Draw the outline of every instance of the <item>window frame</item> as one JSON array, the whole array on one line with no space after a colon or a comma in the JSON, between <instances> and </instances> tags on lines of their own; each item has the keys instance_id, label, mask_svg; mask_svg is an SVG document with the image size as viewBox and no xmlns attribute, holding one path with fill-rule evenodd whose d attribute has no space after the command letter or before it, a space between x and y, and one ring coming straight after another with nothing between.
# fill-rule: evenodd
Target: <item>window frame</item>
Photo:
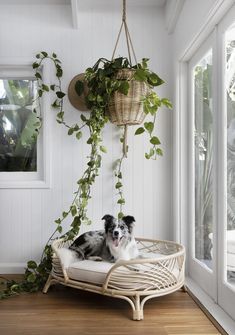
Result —
<instances>
[{"instance_id":1,"label":"window frame","mask_svg":"<svg viewBox=\"0 0 235 335\"><path fill-rule=\"evenodd\" d=\"M194 134L194 122L195 114L194 93L193 70L198 62L212 49L212 62L213 66L212 81L212 93L213 95L212 106L214 118L216 113L215 104L215 88L214 84L215 73L214 69L215 65L215 32L212 32L194 52L191 56L188 62L187 67L188 77L187 75L188 89L188 111L193 111L193 113L188 113L188 122L187 120L188 128L188 146L187 151L188 163L188 184L189 204L188 213L189 223L187 237L188 241L190 241L188 248L188 269L190 277L197 278L197 283L206 290L206 291L216 302L217 298L216 283L217 278L216 263L216 258L215 247L213 250L213 269L209 268L199 260L198 260L195 255L195 195L193 191L195 188L195 157ZM212 173L213 177L213 184L212 188L213 192L216 190L215 179L215 151L214 153L215 145L215 119L213 119L213 157L213 169ZM213 194L213 232L214 230L213 239L213 245L215 246L216 227L215 202L215 194Z\"/></svg>"},{"instance_id":2,"label":"window frame","mask_svg":"<svg viewBox=\"0 0 235 335\"><path fill-rule=\"evenodd\" d=\"M6 189L41 188L50 188L51 184L50 171L51 167L50 160L50 140L49 136L50 132L49 130L50 126L50 116L51 112L48 107L50 104L50 99L49 94L45 94L41 99L41 106L42 126L37 141L37 171L35 172L27 171L29 172L18 171L14 172L0 172L0 189ZM0 59L0 77L3 78L15 79L17 78L34 79L34 71L32 67L33 60L11 59L11 60ZM49 69L48 64L45 63L40 69L45 82L49 82Z\"/></svg>"}]
</instances>

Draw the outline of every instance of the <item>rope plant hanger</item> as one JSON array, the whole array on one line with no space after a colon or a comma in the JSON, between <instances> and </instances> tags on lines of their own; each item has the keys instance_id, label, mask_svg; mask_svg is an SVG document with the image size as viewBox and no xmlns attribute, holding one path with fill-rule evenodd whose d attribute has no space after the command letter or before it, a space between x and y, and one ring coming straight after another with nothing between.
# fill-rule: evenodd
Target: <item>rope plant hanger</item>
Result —
<instances>
[{"instance_id":1,"label":"rope plant hanger","mask_svg":"<svg viewBox=\"0 0 235 335\"><path fill-rule=\"evenodd\" d=\"M128 125L137 125L142 123L146 115L143 109L143 105L141 99L144 96L148 93L149 89L145 82L142 82L134 80L134 76L135 70L131 68L126 69L120 69L116 75L116 79L121 80L127 80L129 84L129 90L127 95L125 95L120 92L115 92L112 98L109 105L108 110L109 117L111 122L119 126L124 126L123 152L126 158L127 154L127 133ZM112 60L114 60L115 55L122 31L124 30L128 54L128 58L130 66L133 67L131 54L132 52L136 67L138 64L135 52L128 27L127 23L126 8L126 0L123 0L123 4L122 21L121 25L114 48L112 56Z\"/></svg>"}]
</instances>

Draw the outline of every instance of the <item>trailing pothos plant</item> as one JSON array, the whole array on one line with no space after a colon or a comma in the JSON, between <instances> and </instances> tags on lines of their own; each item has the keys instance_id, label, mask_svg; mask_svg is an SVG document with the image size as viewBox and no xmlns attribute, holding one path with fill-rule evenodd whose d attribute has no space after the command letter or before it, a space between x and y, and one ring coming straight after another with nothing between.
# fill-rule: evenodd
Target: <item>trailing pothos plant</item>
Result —
<instances>
[{"instance_id":1,"label":"trailing pothos plant","mask_svg":"<svg viewBox=\"0 0 235 335\"><path fill-rule=\"evenodd\" d=\"M94 66L86 69L85 74L85 82L81 81L77 81L75 88L78 95L83 94L85 85L88 87L88 92L85 98L87 107L90 111L88 117L81 113L79 122L71 125L65 120L64 101L65 94L62 89L61 79L63 75L61 63L56 54L49 55L45 50L36 55L36 60L33 64L38 87L38 105L40 108L40 100L44 94L51 91L54 95L52 106L56 111L56 119L58 123L64 125L67 129L68 136L75 136L79 141L83 134L83 127L89 128L89 137L86 142L90 147L90 152L86 168L82 176L77 182L77 190L75 191L73 201L67 210L63 211L60 217L55 220L55 230L49 238L43 251L39 264L32 260L28 262L24 277L22 281L18 282L5 280L6 288L0 292L0 299L23 292L34 292L42 289L44 285L51 268L52 255L51 242L59 235L69 240L73 239L79 232L81 224L90 224L91 222L87 214L87 208L88 202L91 197L91 188L99 174L99 170L101 166L102 154L107 151L102 142L102 131L105 125L108 122L107 111L110 101L116 91L126 95L128 94L129 84L128 80L115 78L117 73L120 69L133 69L133 80L144 82L149 86L148 94L141 99L145 113L153 118L147 121L140 127L136 130L135 135L139 135L145 133L149 136L150 150L144 154L147 159L154 159L163 154L160 145L161 143L159 139L154 133L154 128L156 121L156 117L159 107L164 106L171 109L171 104L168 99L159 97L153 88L165 82L155 73L149 70L148 65L148 59L144 58L141 63L132 66L127 58L120 57L112 60L108 60L104 58L99 59ZM123 190L123 185L122 164L125 156L123 155L117 161L116 167L114 172L117 179L115 186L118 196L117 204L120 206L118 216L120 219L123 215L123 208L125 201ZM42 75L40 71L42 65L44 61L51 61L54 65L55 69L56 83L49 85L43 82ZM63 221L70 216L71 223L70 228L67 232L63 232ZM42 124L35 125L37 134ZM123 134L119 140L123 143Z\"/></svg>"}]
</instances>

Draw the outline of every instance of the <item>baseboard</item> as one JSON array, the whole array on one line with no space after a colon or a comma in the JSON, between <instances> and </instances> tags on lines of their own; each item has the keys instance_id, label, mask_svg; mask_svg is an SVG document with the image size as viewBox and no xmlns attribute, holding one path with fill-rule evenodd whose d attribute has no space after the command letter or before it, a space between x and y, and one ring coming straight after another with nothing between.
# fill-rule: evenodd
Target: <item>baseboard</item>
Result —
<instances>
[{"instance_id":1,"label":"baseboard","mask_svg":"<svg viewBox=\"0 0 235 335\"><path fill-rule=\"evenodd\" d=\"M0 263L0 274L23 274L25 272L26 264L27 263Z\"/></svg>"},{"instance_id":2,"label":"baseboard","mask_svg":"<svg viewBox=\"0 0 235 335\"><path fill-rule=\"evenodd\" d=\"M217 304L206 294L206 292L201 289L191 278L187 277L186 280L186 285L187 287L196 298L197 299L199 303L199 308L201 303L202 309L211 320L210 315L216 322L213 324L220 330L221 334L235 335L235 321ZM219 329L219 327L215 323L219 323L217 324L223 328Z\"/></svg>"}]
</instances>

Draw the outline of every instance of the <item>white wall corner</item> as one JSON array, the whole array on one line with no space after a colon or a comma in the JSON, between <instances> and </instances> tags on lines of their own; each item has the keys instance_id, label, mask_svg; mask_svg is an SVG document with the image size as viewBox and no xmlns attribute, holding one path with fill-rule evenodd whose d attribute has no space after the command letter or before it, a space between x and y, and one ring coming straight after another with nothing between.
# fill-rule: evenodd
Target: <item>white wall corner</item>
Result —
<instances>
[{"instance_id":1,"label":"white wall corner","mask_svg":"<svg viewBox=\"0 0 235 335\"><path fill-rule=\"evenodd\" d=\"M78 0L71 0L71 4L72 18L73 27L74 29L78 29Z\"/></svg>"},{"instance_id":2,"label":"white wall corner","mask_svg":"<svg viewBox=\"0 0 235 335\"><path fill-rule=\"evenodd\" d=\"M165 7L165 19L166 29L169 35L173 33L178 19L181 11L183 7L185 0L167 0Z\"/></svg>"}]
</instances>

